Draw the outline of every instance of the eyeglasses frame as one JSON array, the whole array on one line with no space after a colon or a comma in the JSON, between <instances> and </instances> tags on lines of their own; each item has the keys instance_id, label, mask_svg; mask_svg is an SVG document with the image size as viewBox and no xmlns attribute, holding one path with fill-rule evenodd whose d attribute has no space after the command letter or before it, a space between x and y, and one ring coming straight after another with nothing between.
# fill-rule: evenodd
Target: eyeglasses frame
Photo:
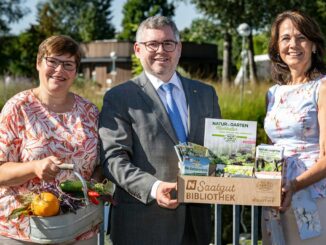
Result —
<instances>
[{"instance_id":1,"label":"eyeglasses frame","mask_svg":"<svg viewBox=\"0 0 326 245\"><path fill-rule=\"evenodd\" d=\"M46 62L47 66L48 66L55 69L60 65L62 65L63 69L67 71L75 71L73 70L77 71L77 63L72 61L63 61L53 57L45 56L43 58ZM58 65L55 67L48 64L48 58L54 59L57 63L58 61ZM73 63L75 64L75 68L71 70L67 69L66 70L65 64L69 62L69 63Z\"/></svg>"},{"instance_id":2,"label":"eyeglasses frame","mask_svg":"<svg viewBox=\"0 0 326 245\"><path fill-rule=\"evenodd\" d=\"M174 52L176 49L177 45L179 42L172 40L166 40L162 42L155 41L139 42L137 43L142 44L143 44L148 52L157 52L157 51L161 45L163 49L166 52ZM175 46L173 50L169 51L167 51L164 47L164 43L167 43L165 42L170 42L175 44ZM149 43L154 43L152 42L159 44L156 50L152 49L154 50L149 49L147 45Z\"/></svg>"}]
</instances>

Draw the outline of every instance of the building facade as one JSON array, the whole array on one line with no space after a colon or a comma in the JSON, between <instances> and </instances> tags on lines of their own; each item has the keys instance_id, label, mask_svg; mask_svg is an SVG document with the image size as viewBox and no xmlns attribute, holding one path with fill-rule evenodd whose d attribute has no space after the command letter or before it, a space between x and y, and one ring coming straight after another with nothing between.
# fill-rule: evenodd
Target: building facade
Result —
<instances>
[{"instance_id":1,"label":"building facade","mask_svg":"<svg viewBox=\"0 0 326 245\"><path fill-rule=\"evenodd\" d=\"M109 88L127 80L133 77L132 72L132 61L131 57L133 52L133 42L112 40L101 40L88 43L81 44L84 54L84 55L81 61L80 71L85 79L91 79L97 81L104 88ZM193 77L198 78L217 78L217 66L218 62L217 55L217 46L210 44L198 44L187 42L182 42L182 52L179 65L182 69Z\"/></svg>"}]
</instances>

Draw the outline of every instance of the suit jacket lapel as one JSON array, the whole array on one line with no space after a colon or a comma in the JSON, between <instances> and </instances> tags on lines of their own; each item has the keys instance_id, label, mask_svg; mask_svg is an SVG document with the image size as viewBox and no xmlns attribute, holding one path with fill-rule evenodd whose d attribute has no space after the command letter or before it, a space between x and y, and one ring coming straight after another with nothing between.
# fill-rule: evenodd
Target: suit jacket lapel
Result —
<instances>
[{"instance_id":1,"label":"suit jacket lapel","mask_svg":"<svg viewBox=\"0 0 326 245\"><path fill-rule=\"evenodd\" d=\"M160 123L164 129L171 138L175 144L178 144L178 140L171 123L169 117L163 104L155 89L151 83L146 76L144 72L135 81L141 88L143 92L139 91L139 95L141 96L145 103L154 113L157 119Z\"/></svg>"},{"instance_id":2,"label":"suit jacket lapel","mask_svg":"<svg viewBox=\"0 0 326 245\"><path fill-rule=\"evenodd\" d=\"M194 142L194 138L195 134L196 126L199 122L199 118L195 115L198 114L198 106L196 102L198 98L197 90L196 89L193 85L193 83L188 82L187 79L178 74L179 77L181 81L185 94L187 102L188 112L188 141L190 142Z\"/></svg>"}]
</instances>

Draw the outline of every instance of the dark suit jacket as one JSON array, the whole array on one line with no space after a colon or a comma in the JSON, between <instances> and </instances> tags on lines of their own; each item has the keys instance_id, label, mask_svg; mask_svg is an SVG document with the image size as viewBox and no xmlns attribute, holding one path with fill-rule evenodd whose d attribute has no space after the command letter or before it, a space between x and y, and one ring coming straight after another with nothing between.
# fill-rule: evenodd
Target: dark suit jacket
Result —
<instances>
[{"instance_id":1,"label":"dark suit jacket","mask_svg":"<svg viewBox=\"0 0 326 245\"><path fill-rule=\"evenodd\" d=\"M182 204L175 210L160 208L150 195L151 189L155 181L160 180L170 182L176 182L178 173L178 159L173 146L179 143L164 106L153 86L144 73L138 77L113 88L106 93L100 118L99 134L102 142L101 161L104 166L105 175L118 185L117 186L114 196L118 204L111 209L111 238L115 244L146 244L150 245L181 244L185 226L191 224L196 238L195 244L208 244L210 239L210 209L209 205ZM203 145L205 118L220 118L220 110L216 93L213 87L196 81L187 79L179 75L186 96L188 108L188 124L189 130L188 141Z\"/></svg>"}]
</instances>

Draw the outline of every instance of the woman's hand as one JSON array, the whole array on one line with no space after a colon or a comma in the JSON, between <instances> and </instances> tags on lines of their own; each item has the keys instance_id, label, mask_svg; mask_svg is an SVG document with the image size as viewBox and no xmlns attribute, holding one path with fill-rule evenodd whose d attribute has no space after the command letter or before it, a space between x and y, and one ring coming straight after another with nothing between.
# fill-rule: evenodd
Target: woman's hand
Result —
<instances>
[{"instance_id":1,"label":"woman's hand","mask_svg":"<svg viewBox=\"0 0 326 245\"><path fill-rule=\"evenodd\" d=\"M326 109L326 79L322 79L324 80L322 81L319 89L318 102L318 109L317 116L318 114L319 132L319 139L320 151L319 158L321 159L326 156Z\"/></svg>"},{"instance_id":2,"label":"woman's hand","mask_svg":"<svg viewBox=\"0 0 326 245\"><path fill-rule=\"evenodd\" d=\"M293 194L296 192L296 179L295 179L286 183L282 188L282 200L281 207L278 209L282 212L285 212L289 207L291 204Z\"/></svg>"},{"instance_id":3,"label":"woman's hand","mask_svg":"<svg viewBox=\"0 0 326 245\"><path fill-rule=\"evenodd\" d=\"M323 159L321 158L325 157L326 153L326 145L321 136L320 138L320 150L319 159Z\"/></svg>"},{"instance_id":4,"label":"woman's hand","mask_svg":"<svg viewBox=\"0 0 326 245\"><path fill-rule=\"evenodd\" d=\"M60 172L60 168L56 165L58 165L62 163L61 160L54 156L52 156L39 160L33 161L34 167L34 171L37 177L42 180L49 181L53 180L58 173Z\"/></svg>"}]
</instances>

